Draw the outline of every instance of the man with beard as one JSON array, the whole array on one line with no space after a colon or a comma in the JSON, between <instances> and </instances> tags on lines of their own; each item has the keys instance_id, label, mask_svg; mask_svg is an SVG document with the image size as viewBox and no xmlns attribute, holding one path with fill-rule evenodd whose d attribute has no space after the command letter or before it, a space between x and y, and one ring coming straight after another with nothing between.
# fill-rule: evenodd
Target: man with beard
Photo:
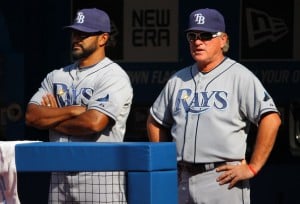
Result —
<instances>
[{"instance_id":1,"label":"man with beard","mask_svg":"<svg viewBox=\"0 0 300 204\"><path fill-rule=\"evenodd\" d=\"M75 60L74 63L51 72L46 77L42 82L40 87L30 100L27 107L26 116L26 124L39 129L49 129L49 141L56 142L90 141L99 142L122 142L124 138L126 127L126 123L131 107L133 92L129 77L121 67L106 56L105 49L109 41L111 29L109 16L103 11L95 8L78 10L77 16L73 24L65 28L72 32L72 55ZM53 172L51 176L51 182L49 192L49 203L127 203L125 190L126 182L124 172Z\"/></svg>"}]
</instances>

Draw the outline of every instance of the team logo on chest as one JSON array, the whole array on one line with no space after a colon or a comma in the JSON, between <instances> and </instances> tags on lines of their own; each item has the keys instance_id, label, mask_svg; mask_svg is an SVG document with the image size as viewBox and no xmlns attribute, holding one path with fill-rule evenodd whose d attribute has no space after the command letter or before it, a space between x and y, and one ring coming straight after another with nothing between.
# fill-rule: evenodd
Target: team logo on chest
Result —
<instances>
[{"instance_id":1,"label":"team logo on chest","mask_svg":"<svg viewBox=\"0 0 300 204\"><path fill-rule=\"evenodd\" d=\"M208 91L198 92L192 93L194 92L190 89L180 89L178 92L176 97L175 112L180 111L182 108L186 111L184 112L200 113L204 112L212 108L223 110L227 108L228 104L227 98L228 94L227 92L223 91Z\"/></svg>"},{"instance_id":2,"label":"team logo on chest","mask_svg":"<svg viewBox=\"0 0 300 204\"><path fill-rule=\"evenodd\" d=\"M54 86L54 93L56 93L57 100L61 107L72 105L86 105L93 94L93 89L91 88L83 88L77 89L68 87L66 84L60 83L55 83Z\"/></svg>"}]
</instances>

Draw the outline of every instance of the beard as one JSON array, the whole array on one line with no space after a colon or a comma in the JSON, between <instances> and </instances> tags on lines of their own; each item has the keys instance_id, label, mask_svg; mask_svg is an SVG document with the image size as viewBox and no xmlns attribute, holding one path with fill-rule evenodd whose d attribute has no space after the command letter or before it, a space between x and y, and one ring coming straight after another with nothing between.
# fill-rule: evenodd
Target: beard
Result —
<instances>
[{"instance_id":1,"label":"beard","mask_svg":"<svg viewBox=\"0 0 300 204\"><path fill-rule=\"evenodd\" d=\"M92 54L97 48L96 46L84 47L81 45L77 45L82 49L75 48L77 49L74 49L74 45L73 44L72 57L76 60L86 58Z\"/></svg>"}]
</instances>

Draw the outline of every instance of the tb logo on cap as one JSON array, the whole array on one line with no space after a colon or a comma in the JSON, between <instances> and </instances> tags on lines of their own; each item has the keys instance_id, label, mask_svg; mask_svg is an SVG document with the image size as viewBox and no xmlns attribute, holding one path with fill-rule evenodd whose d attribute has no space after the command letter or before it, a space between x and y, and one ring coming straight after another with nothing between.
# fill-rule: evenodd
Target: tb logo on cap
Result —
<instances>
[{"instance_id":1,"label":"tb logo on cap","mask_svg":"<svg viewBox=\"0 0 300 204\"><path fill-rule=\"evenodd\" d=\"M195 21L197 24L204 24L205 22L205 17L200 13L194 15Z\"/></svg>"},{"instance_id":2,"label":"tb logo on cap","mask_svg":"<svg viewBox=\"0 0 300 204\"><path fill-rule=\"evenodd\" d=\"M84 23L84 19L85 17L83 13L81 12L79 12L77 13L76 22L80 24Z\"/></svg>"}]
</instances>

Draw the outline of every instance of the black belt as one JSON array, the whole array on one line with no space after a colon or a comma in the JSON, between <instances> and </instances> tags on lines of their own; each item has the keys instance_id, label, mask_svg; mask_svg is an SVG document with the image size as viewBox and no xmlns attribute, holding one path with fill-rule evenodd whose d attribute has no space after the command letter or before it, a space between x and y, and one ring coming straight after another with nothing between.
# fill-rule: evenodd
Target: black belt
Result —
<instances>
[{"instance_id":1,"label":"black belt","mask_svg":"<svg viewBox=\"0 0 300 204\"><path fill-rule=\"evenodd\" d=\"M209 171L214 169L222 165L226 164L226 162L224 161L220 162L206 163L194 163L182 162L178 162L178 170L179 172L184 171L186 171L194 175L197 174Z\"/></svg>"}]
</instances>

